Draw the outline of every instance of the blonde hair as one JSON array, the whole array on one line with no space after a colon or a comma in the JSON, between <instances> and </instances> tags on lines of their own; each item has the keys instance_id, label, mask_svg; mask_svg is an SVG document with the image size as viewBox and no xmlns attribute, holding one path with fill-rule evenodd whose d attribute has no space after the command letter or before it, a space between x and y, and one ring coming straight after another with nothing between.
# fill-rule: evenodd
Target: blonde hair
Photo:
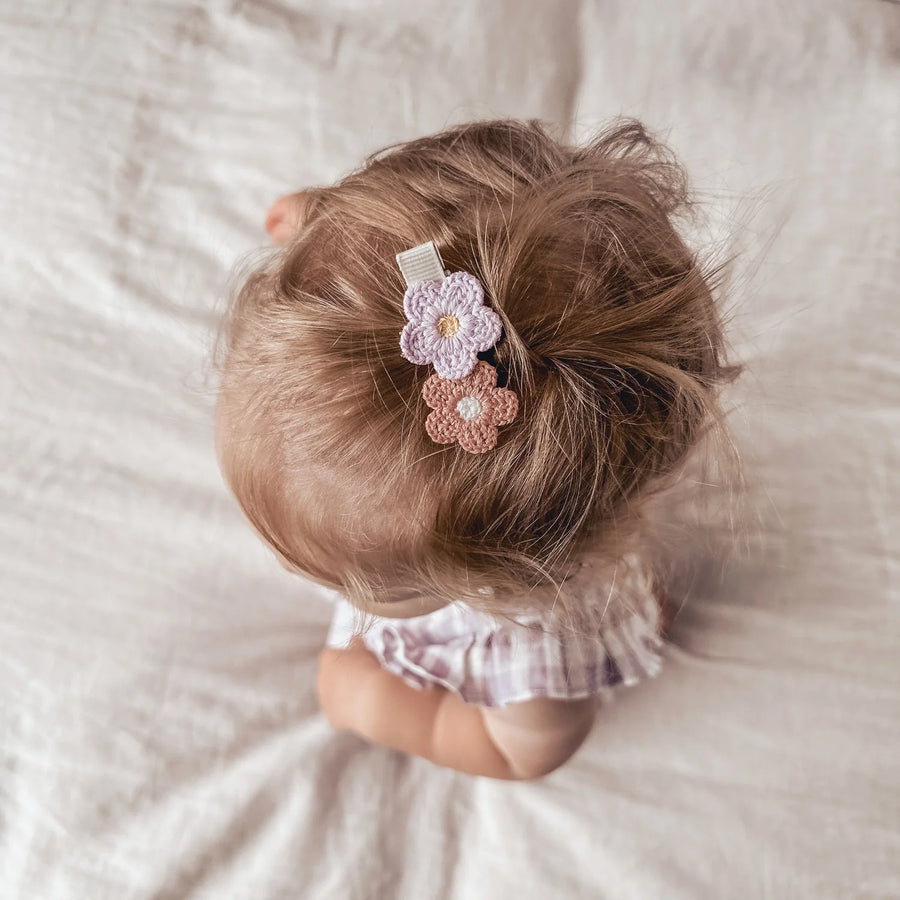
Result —
<instances>
[{"instance_id":1,"label":"blonde hair","mask_svg":"<svg viewBox=\"0 0 900 900\"><path fill-rule=\"evenodd\" d=\"M634 120L619 121L585 147L568 146L550 137L540 124L511 121L478 122L386 149L334 187L305 192L303 220L293 240L248 277L233 300L223 332L220 456L230 486L259 534L293 567L364 606L414 594L501 610L530 597L547 597L585 547L616 560L639 529L641 499L675 473L705 430L722 425L717 389L734 371L724 364L722 325L711 278L673 224L690 207L685 176L675 158ZM429 411L420 393L431 367L415 367L399 355L405 288L394 254L433 239L450 271L470 271L485 285L486 303L502 317L504 336L488 356L504 385L519 394L519 415L500 431L497 448L479 456L430 441L423 424Z\"/></svg>"}]
</instances>

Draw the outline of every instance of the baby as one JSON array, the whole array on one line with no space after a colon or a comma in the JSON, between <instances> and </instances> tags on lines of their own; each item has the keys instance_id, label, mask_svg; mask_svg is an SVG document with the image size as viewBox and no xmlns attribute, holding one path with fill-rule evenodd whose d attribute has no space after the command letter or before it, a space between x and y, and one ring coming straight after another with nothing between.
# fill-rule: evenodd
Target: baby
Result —
<instances>
[{"instance_id":1,"label":"baby","mask_svg":"<svg viewBox=\"0 0 900 900\"><path fill-rule=\"evenodd\" d=\"M225 322L222 382L217 411L217 447L225 477L251 523L286 568L337 591L335 619L319 663L318 694L332 726L467 773L505 779L540 778L565 762L589 734L600 694L655 674L659 670L664 598L643 538L643 501L676 478L691 449L722 418L716 395L730 371L724 364L722 327L709 279L672 224L687 207L686 181L676 161L636 121L619 121L584 148L558 143L537 123L498 121L471 124L384 150L335 186L308 190L279 199L268 215L267 230L280 249L242 284Z\"/></svg>"}]
</instances>

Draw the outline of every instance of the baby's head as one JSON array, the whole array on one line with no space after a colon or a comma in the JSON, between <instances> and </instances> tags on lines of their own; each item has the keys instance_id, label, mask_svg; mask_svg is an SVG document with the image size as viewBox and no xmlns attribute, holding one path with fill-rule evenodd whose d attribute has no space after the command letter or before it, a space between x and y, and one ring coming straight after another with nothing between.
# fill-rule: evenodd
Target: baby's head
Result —
<instances>
[{"instance_id":1,"label":"baby's head","mask_svg":"<svg viewBox=\"0 0 900 900\"><path fill-rule=\"evenodd\" d=\"M636 531L642 498L673 475L708 426L718 420L717 390L723 378L721 319L702 268L672 224L688 203L683 173L677 163L634 122L619 123L586 147L563 146L535 124L503 121L471 124L383 151L334 187L303 192L282 202L269 218L269 228L285 245L242 284L226 320L216 442L225 475L250 521L288 567L341 591L356 604L384 615L420 613L458 599L496 611L552 601L555 585L584 550L617 558ZM424 425L430 410L421 392L433 369L408 362L400 351L405 285L395 255L433 240L448 270L472 273L484 286L485 304L498 314L504 331L493 349L481 354L519 399L516 418L499 429L497 446L481 454L431 440Z\"/></svg>"}]
</instances>

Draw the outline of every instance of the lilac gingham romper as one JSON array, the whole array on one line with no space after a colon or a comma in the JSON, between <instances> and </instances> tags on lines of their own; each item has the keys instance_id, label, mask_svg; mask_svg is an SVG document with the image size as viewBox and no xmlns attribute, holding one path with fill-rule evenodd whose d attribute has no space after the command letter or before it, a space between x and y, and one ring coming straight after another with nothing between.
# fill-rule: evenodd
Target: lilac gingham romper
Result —
<instances>
[{"instance_id":1,"label":"lilac gingham romper","mask_svg":"<svg viewBox=\"0 0 900 900\"><path fill-rule=\"evenodd\" d=\"M657 674L661 666L661 617L651 575L634 555L614 572L603 571L586 560L575 574L564 582L563 589L578 597L584 614L577 628L560 624L551 612L515 617L515 621L496 618L458 602L421 616L403 619L367 616L362 638L384 667L418 689L437 684L459 695L464 701L490 708L537 698L577 699L599 694L619 684L630 685ZM359 613L344 599L339 597L327 642L330 647L346 647L362 621Z\"/></svg>"}]
</instances>

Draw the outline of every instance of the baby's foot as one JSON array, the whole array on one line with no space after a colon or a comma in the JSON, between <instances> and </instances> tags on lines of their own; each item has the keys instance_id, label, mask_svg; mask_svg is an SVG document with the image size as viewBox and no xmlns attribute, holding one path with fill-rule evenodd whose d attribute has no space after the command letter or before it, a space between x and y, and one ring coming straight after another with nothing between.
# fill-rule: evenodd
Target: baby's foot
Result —
<instances>
[{"instance_id":1,"label":"baby's foot","mask_svg":"<svg viewBox=\"0 0 900 900\"><path fill-rule=\"evenodd\" d=\"M308 218L313 208L317 192L313 190L308 190L284 196L278 199L271 207L268 212L265 223L265 228L273 243L281 245L291 239Z\"/></svg>"}]
</instances>

